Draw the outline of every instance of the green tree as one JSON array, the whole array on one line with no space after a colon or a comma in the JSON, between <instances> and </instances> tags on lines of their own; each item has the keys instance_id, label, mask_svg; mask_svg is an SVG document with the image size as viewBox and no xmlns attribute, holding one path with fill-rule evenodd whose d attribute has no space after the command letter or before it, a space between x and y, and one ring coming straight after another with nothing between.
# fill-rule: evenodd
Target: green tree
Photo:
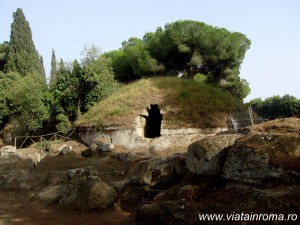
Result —
<instances>
[{"instance_id":1,"label":"green tree","mask_svg":"<svg viewBox=\"0 0 300 225\"><path fill-rule=\"evenodd\" d=\"M49 118L49 106L46 100L48 93L44 84L43 78L39 75L33 74L29 74L26 76L21 76L19 73L11 72L5 74L0 71L0 87L1 85L0 94L0 126L4 126L5 123L12 122L16 121L18 125L18 131L22 133L34 131L42 127L44 122Z\"/></svg>"},{"instance_id":2,"label":"green tree","mask_svg":"<svg viewBox=\"0 0 300 225\"><path fill-rule=\"evenodd\" d=\"M46 74L43 62L43 58L44 57L40 56L40 62L42 66L42 72L43 82L46 87L47 85L47 81Z\"/></svg>"},{"instance_id":3,"label":"green tree","mask_svg":"<svg viewBox=\"0 0 300 225\"><path fill-rule=\"evenodd\" d=\"M61 132L65 135L67 135L72 128L72 125L69 119L66 115L62 114L58 114L56 117L56 121L57 121L56 127L57 131Z\"/></svg>"},{"instance_id":4,"label":"green tree","mask_svg":"<svg viewBox=\"0 0 300 225\"><path fill-rule=\"evenodd\" d=\"M164 67L161 63L160 65L157 60L151 56L149 51L146 48L145 42L137 38L130 38L129 40L122 43L122 48L126 56L127 60L127 61L131 67L134 75L135 75L135 78L140 78L144 76L147 76L160 73L160 72L164 71Z\"/></svg>"},{"instance_id":5,"label":"green tree","mask_svg":"<svg viewBox=\"0 0 300 225\"><path fill-rule=\"evenodd\" d=\"M55 88L51 89L53 93L54 97L54 102L55 102L53 106L54 113L53 113L55 117L60 114L66 115L71 121L72 121L76 119L77 103L76 97L77 93L76 92L77 82L78 81L73 79L71 67L69 65L65 64L63 60L61 59L60 61L58 73L56 80Z\"/></svg>"},{"instance_id":6,"label":"green tree","mask_svg":"<svg viewBox=\"0 0 300 225\"><path fill-rule=\"evenodd\" d=\"M256 112L261 116L266 119L272 119L289 117L297 115L300 115L300 100L293 96L288 95L284 95L283 97L279 96L275 96L268 98L264 100L258 99L251 100L249 103Z\"/></svg>"},{"instance_id":7,"label":"green tree","mask_svg":"<svg viewBox=\"0 0 300 225\"><path fill-rule=\"evenodd\" d=\"M147 49L144 41L137 38L132 37L127 41L122 42L122 49L113 51L105 54L105 56L111 58L112 62L113 70L115 74L116 79L123 82L128 82L139 79L142 77L152 76L156 74L157 75L163 73L165 69L163 64L158 62L156 59L152 57L150 53Z\"/></svg>"},{"instance_id":8,"label":"green tree","mask_svg":"<svg viewBox=\"0 0 300 225\"><path fill-rule=\"evenodd\" d=\"M111 52L105 53L105 55L106 57L111 59L112 63L112 68L115 75L115 79L122 82L126 82L134 80L134 75L132 67L128 61L128 58L123 49L118 49L120 50L109 51Z\"/></svg>"},{"instance_id":9,"label":"green tree","mask_svg":"<svg viewBox=\"0 0 300 225\"><path fill-rule=\"evenodd\" d=\"M73 64L72 65L71 77L72 83L71 87L70 87L74 94L74 104L76 107L76 117L77 119L80 115L81 117L82 106L82 102L83 102L85 97L84 92L85 92L84 87L85 83L83 73L81 66L77 60L74 60Z\"/></svg>"},{"instance_id":10,"label":"green tree","mask_svg":"<svg viewBox=\"0 0 300 225\"><path fill-rule=\"evenodd\" d=\"M58 123L60 123L59 128L70 126L66 118L71 122L76 120L81 114L85 112L98 101L102 100L115 91L120 86L114 79L114 74L111 65L111 59L103 54L99 50L94 44L90 48L86 46L82 53L83 57L80 65L77 60L74 60L72 64L65 64L61 58L58 71L56 83L54 87L51 91L53 93L54 99L52 105L53 110L52 117L55 117Z\"/></svg>"},{"instance_id":11,"label":"green tree","mask_svg":"<svg viewBox=\"0 0 300 225\"><path fill-rule=\"evenodd\" d=\"M54 49L52 49L51 63L50 78L49 85L50 89L54 88L54 87L56 83L58 71L57 68L57 62Z\"/></svg>"},{"instance_id":12,"label":"green tree","mask_svg":"<svg viewBox=\"0 0 300 225\"><path fill-rule=\"evenodd\" d=\"M7 56L7 62L5 68L7 72L17 72L24 76L28 74L38 74L43 77L43 67L41 63L39 55L35 47L32 37L31 29L28 22L25 17L23 13L22 9L18 8L13 14L13 23L11 24L11 28L10 43Z\"/></svg>"},{"instance_id":13,"label":"green tree","mask_svg":"<svg viewBox=\"0 0 300 225\"><path fill-rule=\"evenodd\" d=\"M6 41L1 44L0 45L0 71L4 71L4 67L6 63L8 50L9 48L9 42Z\"/></svg>"},{"instance_id":14,"label":"green tree","mask_svg":"<svg viewBox=\"0 0 300 225\"><path fill-rule=\"evenodd\" d=\"M177 73L173 71L185 70L184 69L185 65L182 69L182 66L177 62L178 54L178 48L176 44L172 39L167 30L165 30L160 27L153 33L151 32L146 33L143 38L143 39L146 43L147 48L151 55L159 62L163 63L164 67L165 67L165 71L167 74L174 75ZM166 27L168 26L167 24Z\"/></svg>"},{"instance_id":15,"label":"green tree","mask_svg":"<svg viewBox=\"0 0 300 225\"><path fill-rule=\"evenodd\" d=\"M224 84L221 84L222 89L229 92L231 94L239 99L243 99L249 95L251 91L249 84L245 79L240 79L240 77L238 76L233 76L227 80L224 81Z\"/></svg>"},{"instance_id":16,"label":"green tree","mask_svg":"<svg viewBox=\"0 0 300 225\"><path fill-rule=\"evenodd\" d=\"M50 79L51 83L50 90L50 96L51 115L51 119L56 126L56 130L64 133L65 135L71 128L71 123L69 118L75 118L75 113L73 113L74 109L72 99L73 94L68 87L70 82L70 75L71 71L69 67L66 65L61 58L58 66L57 73L54 83L53 75Z\"/></svg>"},{"instance_id":17,"label":"green tree","mask_svg":"<svg viewBox=\"0 0 300 225\"><path fill-rule=\"evenodd\" d=\"M101 49L94 44L90 45L85 45L84 48L80 54L83 58L81 59L81 63L83 66L87 64L96 60L101 54Z\"/></svg>"},{"instance_id":18,"label":"green tree","mask_svg":"<svg viewBox=\"0 0 300 225\"><path fill-rule=\"evenodd\" d=\"M104 99L110 95L119 88L119 84L114 80L114 74L111 65L111 60L103 55L99 55L96 60L89 61L89 62L83 65L83 72L84 86L83 99L84 101L82 105L84 113L90 108L97 102Z\"/></svg>"},{"instance_id":19,"label":"green tree","mask_svg":"<svg viewBox=\"0 0 300 225\"><path fill-rule=\"evenodd\" d=\"M61 57L59 64L59 65L58 75L65 74L63 73L69 72L66 67L65 63Z\"/></svg>"},{"instance_id":20,"label":"green tree","mask_svg":"<svg viewBox=\"0 0 300 225\"><path fill-rule=\"evenodd\" d=\"M207 77L207 82L218 86L230 92L234 95L242 99L249 93L250 89L248 83L239 77L240 68L247 50L250 46L251 42L245 35L238 32L231 32L223 28L214 27L201 22L189 20L184 20L166 24L164 29L160 27L154 32L149 32L144 35L143 39L139 39L133 37L122 43L122 49L107 54L112 60L112 64L115 75L118 80L128 82L145 76L162 75L177 75L180 70L187 78L191 78L200 73Z\"/></svg>"},{"instance_id":21,"label":"green tree","mask_svg":"<svg viewBox=\"0 0 300 225\"><path fill-rule=\"evenodd\" d=\"M230 32L223 28L213 27L202 22L187 20L183 21L178 21L165 25L165 30L159 29L152 35L148 35L146 39L149 47L148 49L152 55L160 61L164 63L166 68L170 68L172 70L186 70L189 77L193 77L198 71L209 76L212 82L219 83L224 79L234 74L239 75L239 69L245 55L246 50L250 47L250 40L246 38L246 36L237 32ZM164 53L159 52L158 49Z\"/></svg>"},{"instance_id":22,"label":"green tree","mask_svg":"<svg viewBox=\"0 0 300 225\"><path fill-rule=\"evenodd\" d=\"M0 119L0 127L2 126L9 121L9 117L14 114L15 108L13 107L13 103L9 92L16 82L21 79L21 76L17 73L12 73L14 72L8 73L6 74L0 71Z\"/></svg>"},{"instance_id":23,"label":"green tree","mask_svg":"<svg viewBox=\"0 0 300 225\"><path fill-rule=\"evenodd\" d=\"M13 110L12 118L17 119L19 131L23 133L26 132L34 131L42 127L44 122L49 118L49 109L45 101L45 94L47 90L44 84L44 81L40 74L27 74L27 76L16 79L11 87L7 90L10 102L10 106Z\"/></svg>"}]
</instances>

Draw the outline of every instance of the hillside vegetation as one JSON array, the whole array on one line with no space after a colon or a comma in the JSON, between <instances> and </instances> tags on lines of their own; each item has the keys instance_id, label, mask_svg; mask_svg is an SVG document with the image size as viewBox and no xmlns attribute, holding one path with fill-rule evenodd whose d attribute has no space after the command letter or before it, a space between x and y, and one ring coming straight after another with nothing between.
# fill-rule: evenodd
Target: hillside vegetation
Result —
<instances>
[{"instance_id":1,"label":"hillside vegetation","mask_svg":"<svg viewBox=\"0 0 300 225\"><path fill-rule=\"evenodd\" d=\"M243 106L241 101L215 87L198 83L193 80L187 79L182 79L171 77L160 77L156 78L143 79L125 86L105 100L98 103L74 123L76 127L95 127L99 128L109 126L115 126L132 127L134 121L137 116L143 113L149 104L158 104L163 113L163 124L164 128L194 127L204 128L221 127L226 126L226 120L230 112L242 110Z\"/></svg>"}]
</instances>

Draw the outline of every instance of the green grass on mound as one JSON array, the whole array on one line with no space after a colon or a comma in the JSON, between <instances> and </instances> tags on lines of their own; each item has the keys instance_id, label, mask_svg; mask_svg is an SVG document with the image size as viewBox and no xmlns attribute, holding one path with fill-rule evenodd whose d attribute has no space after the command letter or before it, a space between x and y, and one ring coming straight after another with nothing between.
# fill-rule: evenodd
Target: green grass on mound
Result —
<instances>
[{"instance_id":1,"label":"green grass on mound","mask_svg":"<svg viewBox=\"0 0 300 225\"><path fill-rule=\"evenodd\" d=\"M217 88L207 85L198 83L193 80L181 79L174 77L159 77L155 78L143 79L125 86L105 100L98 103L74 123L76 127L95 127L99 128L109 126L115 126L132 127L136 117L144 112L142 111L150 104L158 104L163 113L163 120L164 128L196 127L203 128L224 127L230 112L239 111L243 108L243 104L237 99Z\"/></svg>"}]
</instances>

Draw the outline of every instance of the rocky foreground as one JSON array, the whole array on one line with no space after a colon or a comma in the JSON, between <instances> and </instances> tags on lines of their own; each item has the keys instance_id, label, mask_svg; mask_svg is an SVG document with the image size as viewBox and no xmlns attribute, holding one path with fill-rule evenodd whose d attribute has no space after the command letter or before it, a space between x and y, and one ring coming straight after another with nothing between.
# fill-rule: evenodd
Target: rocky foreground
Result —
<instances>
[{"instance_id":1,"label":"rocky foreground","mask_svg":"<svg viewBox=\"0 0 300 225\"><path fill-rule=\"evenodd\" d=\"M196 141L188 147L187 151L163 157L150 157L129 152L107 153L92 152L88 149L78 152L62 148L59 152L50 154L41 160L39 157L45 153L38 150L27 150L29 154L4 146L0 151L0 190L8 192L28 193L28 201L35 201L60 207L73 211L87 211L95 213L115 207L120 207L123 211L130 212L139 224L183 224L187 225L200 224L249 224L241 220L220 221L199 221L199 214L211 213L236 215L240 213L249 214L281 214L285 216L292 215L294 220L284 221L288 224L299 224L300 218L300 136L297 127L300 119L293 119L293 124L287 123L291 120L282 120L277 124L269 123L246 129L237 134L225 133L203 138ZM279 220L267 221L258 220L250 224L278 224Z\"/></svg>"}]
</instances>

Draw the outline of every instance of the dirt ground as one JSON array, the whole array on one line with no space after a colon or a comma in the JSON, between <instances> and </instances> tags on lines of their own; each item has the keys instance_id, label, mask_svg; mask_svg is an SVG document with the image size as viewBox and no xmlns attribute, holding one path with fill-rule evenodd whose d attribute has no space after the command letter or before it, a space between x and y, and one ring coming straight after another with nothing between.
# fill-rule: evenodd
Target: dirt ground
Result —
<instances>
[{"instance_id":1,"label":"dirt ground","mask_svg":"<svg viewBox=\"0 0 300 225\"><path fill-rule=\"evenodd\" d=\"M130 212L125 212L117 205L110 209L104 211L90 212L78 212L69 210L65 208L61 208L56 204L48 205L31 200L34 191L41 188L40 186L35 186L29 191L18 191L8 192L0 191L0 225L78 225L82 224L89 225L104 225L109 224L114 225L133 225L137 223L134 220L134 215ZM32 171L33 173L45 175L50 171L61 171L70 169L81 168L88 166L92 166L98 170L101 180L108 181L106 182L117 180L122 177L127 167L127 165L120 162L117 158L107 155L88 158L82 157L79 153L87 149L86 147L80 143L73 140L74 141L69 141L65 144L72 145L76 152L61 156L57 155L48 156L41 161ZM0 169L1 174L9 170L17 169L25 169L29 165L25 162L21 162L21 161L15 165L11 165L6 168L2 166Z\"/></svg>"},{"instance_id":2,"label":"dirt ground","mask_svg":"<svg viewBox=\"0 0 300 225\"><path fill-rule=\"evenodd\" d=\"M0 197L1 201L0 208L0 225L82 225L105 225L109 224L114 225L134 225L136 224L133 217L130 213L123 211L117 206L105 211L95 212L75 212L52 205L46 205L34 201L30 201L30 193L14 193L0 192Z\"/></svg>"}]
</instances>

